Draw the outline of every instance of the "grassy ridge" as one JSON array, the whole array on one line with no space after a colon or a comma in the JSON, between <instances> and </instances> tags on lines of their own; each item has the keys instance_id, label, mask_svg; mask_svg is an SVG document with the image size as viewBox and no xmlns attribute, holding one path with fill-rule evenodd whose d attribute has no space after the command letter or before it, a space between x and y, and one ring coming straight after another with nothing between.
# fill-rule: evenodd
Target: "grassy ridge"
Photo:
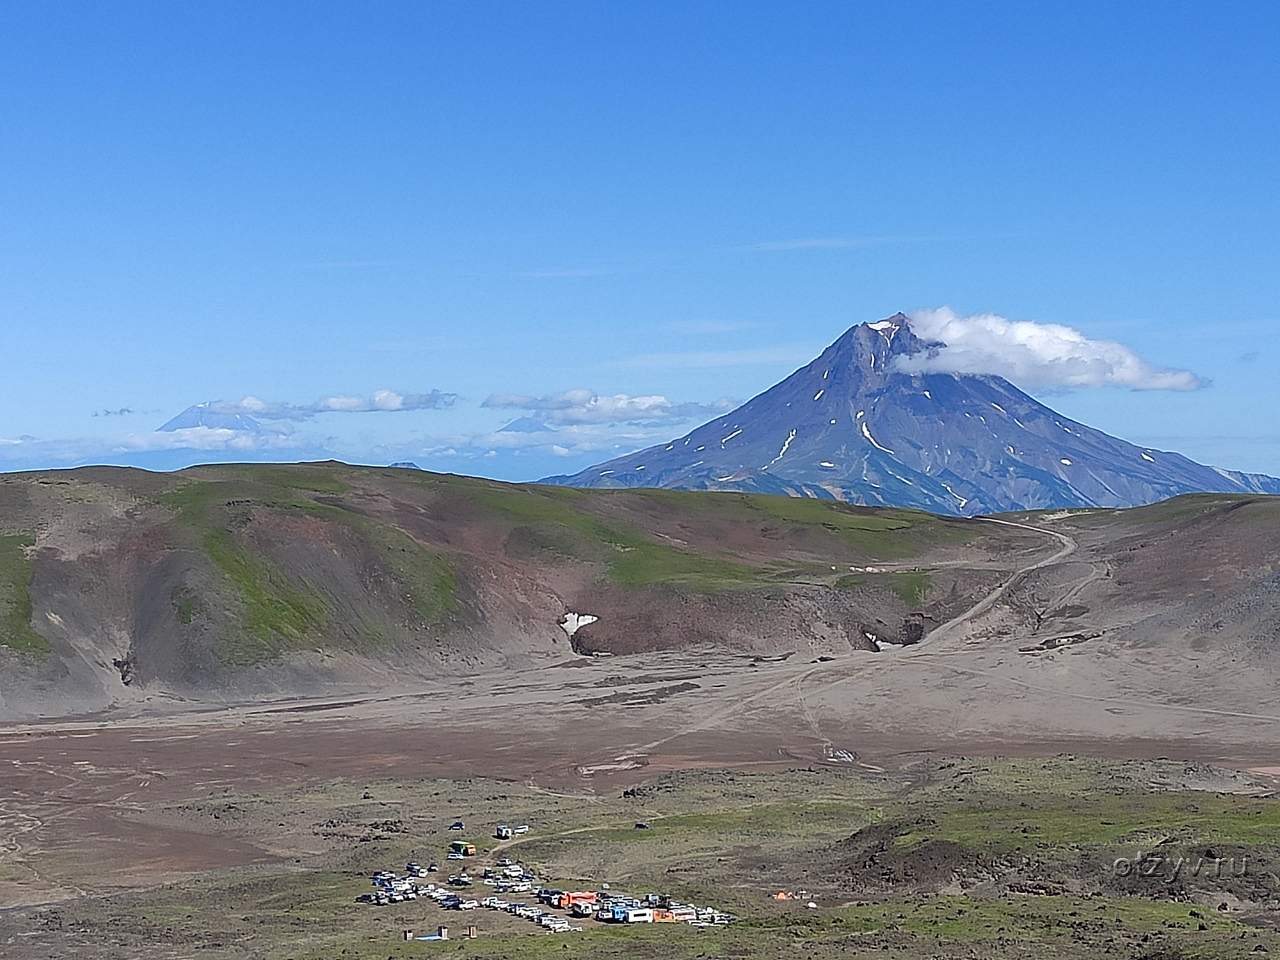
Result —
<instances>
[{"instance_id":1,"label":"grassy ridge","mask_svg":"<svg viewBox=\"0 0 1280 960\"><path fill-rule=\"evenodd\" d=\"M450 477L445 483L452 492L517 525L527 533L525 542L561 556L604 562L610 582L635 587L669 584L705 592L776 583L795 566L779 563L751 564L717 550L677 547L618 517L601 518L599 511L610 506L649 505L654 513L675 525L699 523L708 530L738 526L767 529L781 524L788 533L810 535L824 559L838 560L907 557L926 547L967 542L982 532L973 524L908 510L873 510L817 500L759 495L656 490L584 490L571 488L504 486ZM928 579L921 576L892 584L907 603L921 604ZM832 541L824 550L821 541Z\"/></svg>"},{"instance_id":2,"label":"grassy ridge","mask_svg":"<svg viewBox=\"0 0 1280 960\"><path fill-rule=\"evenodd\" d=\"M206 468L161 497L204 550L239 610L240 631L220 639L219 658L230 665L254 664L292 650L333 642L343 619L324 589L275 561L240 531L272 516L302 515L319 520L369 548L412 610L417 627L441 624L458 610L459 574L448 552L428 547L395 524L395 510L453 520L459 527L504 531L513 560L598 564L607 582L627 588L663 587L706 594L745 589L777 589L780 583L825 581L831 563L910 555L934 545L962 543L981 532L972 524L908 510L874 510L820 501L756 495L647 490L603 491L511 484L409 471L374 471L329 464L286 466L235 466ZM886 576L883 585L913 607L923 605L928 587L927 573ZM375 649L386 637L377 623L366 623L341 645ZM210 605L188 593L174 599L177 618L185 624ZM733 553L726 547L731 531L746 531L758 539L754 554ZM687 539L654 533L654 524L690 534ZM363 513L357 505L370 496L379 505L376 513ZM763 552L775 542L780 544L776 561Z\"/></svg>"},{"instance_id":3,"label":"grassy ridge","mask_svg":"<svg viewBox=\"0 0 1280 960\"><path fill-rule=\"evenodd\" d=\"M164 577L171 618L163 629L188 628L196 645L210 645L214 661L233 667L255 665L294 651L330 647L360 652L377 650L409 631L430 631L436 640L464 617L483 616L485 600L472 601L481 582L469 580L478 569L501 578L503 567L530 561L535 578L550 565L579 565L603 582L629 590L663 589L702 595L827 585L834 565L911 554L935 545L960 542L978 532L969 524L905 510L873 510L834 503L756 495L647 490L580 490L327 463L287 465L215 465L163 476L118 471L57 479L63 485L88 484L105 501L149 502L167 508L170 520L155 528L156 544L181 551L173 566L143 565L125 577ZM0 646L42 655L49 647L31 627L31 537L15 532L0 540ZM87 508L84 534L109 546L122 534L118 515L109 523ZM876 591L897 590L907 602L923 601L923 587L885 577Z\"/></svg>"}]
</instances>

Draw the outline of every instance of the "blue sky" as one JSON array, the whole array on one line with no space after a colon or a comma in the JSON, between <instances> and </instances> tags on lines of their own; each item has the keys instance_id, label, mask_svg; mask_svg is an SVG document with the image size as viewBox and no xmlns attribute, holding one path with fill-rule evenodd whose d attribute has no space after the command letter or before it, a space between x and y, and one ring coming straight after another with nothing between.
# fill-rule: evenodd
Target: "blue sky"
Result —
<instances>
[{"instance_id":1,"label":"blue sky","mask_svg":"<svg viewBox=\"0 0 1280 960\"><path fill-rule=\"evenodd\" d=\"M1032 390L1064 413L1125 438L1226 466L1280 474L1280 348L1276 344L1280 283L1277 10L1274 4L1125 4L393 3L149 4L9 4L0 9L0 441L0 470L112 461L167 467L195 460L336 456L364 463L411 459L426 467L520 479L573 470L650 439L681 434L701 415L769 387L854 323L927 307L1071 326L1090 338L1121 342L1152 366L1193 371L1205 384L1194 390L1134 390L1112 385ZM268 413L265 431L224 443L228 431L204 430L187 450L154 429L193 403L250 399ZM560 442L494 431L528 413L566 428ZM402 402L438 390L441 403Z\"/></svg>"}]
</instances>

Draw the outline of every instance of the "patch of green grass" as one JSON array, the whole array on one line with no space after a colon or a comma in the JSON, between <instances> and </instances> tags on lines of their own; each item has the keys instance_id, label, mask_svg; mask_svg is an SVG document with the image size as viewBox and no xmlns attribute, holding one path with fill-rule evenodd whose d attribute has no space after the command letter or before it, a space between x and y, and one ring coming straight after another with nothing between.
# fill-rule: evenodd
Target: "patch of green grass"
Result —
<instances>
[{"instance_id":1,"label":"patch of green grass","mask_svg":"<svg viewBox=\"0 0 1280 960\"><path fill-rule=\"evenodd\" d=\"M504 544L506 554L514 559L521 560L554 558L562 562L576 559L577 540L554 525L523 524L512 528Z\"/></svg>"},{"instance_id":2,"label":"patch of green grass","mask_svg":"<svg viewBox=\"0 0 1280 960\"><path fill-rule=\"evenodd\" d=\"M925 571L892 572L889 576L891 588L909 608L918 608L924 605L930 582L929 574Z\"/></svg>"},{"instance_id":3,"label":"patch of green grass","mask_svg":"<svg viewBox=\"0 0 1280 960\"><path fill-rule=\"evenodd\" d=\"M203 613L203 608L197 596L189 588L181 587L175 589L171 597L174 607L176 616L179 622L185 625L191 624L199 614Z\"/></svg>"},{"instance_id":4,"label":"patch of green grass","mask_svg":"<svg viewBox=\"0 0 1280 960\"><path fill-rule=\"evenodd\" d=\"M330 463L306 463L287 465L258 464L246 465L218 465L200 468L202 472L216 476L216 482L238 482L252 484L260 488L268 487L280 491L316 494L339 495L350 492L352 486L337 473L346 465Z\"/></svg>"},{"instance_id":5,"label":"patch of green grass","mask_svg":"<svg viewBox=\"0 0 1280 960\"><path fill-rule=\"evenodd\" d=\"M606 863L610 881L629 889L660 889L686 900L716 903L727 909L748 909L755 898L737 883L726 883L726 873L715 863L735 860L745 852L764 848L775 851L802 851L799 856L810 856L815 844L825 846L841 840L879 818L880 808L865 802L799 798L718 809L687 809L665 816L646 807L632 811L632 817L590 829L579 829L561 836L536 837L519 847L521 858L538 867L542 875L572 884L578 878L595 876ZM634 828L636 819L650 824L646 829Z\"/></svg>"},{"instance_id":6,"label":"patch of green grass","mask_svg":"<svg viewBox=\"0 0 1280 960\"><path fill-rule=\"evenodd\" d=\"M254 484L230 481L191 480L168 492L162 500L177 511L185 525L192 530L210 560L223 576L242 608L242 633L225 635L219 639L219 656L226 664L244 667L313 641L327 623L327 610L322 598L315 591L295 582L270 561L247 548L232 531L232 519L225 504L239 500L256 505L262 503L264 491ZM274 469L292 481L293 473ZM277 493L294 487L266 488Z\"/></svg>"},{"instance_id":7,"label":"patch of green grass","mask_svg":"<svg viewBox=\"0 0 1280 960\"><path fill-rule=\"evenodd\" d=\"M1003 850L1040 844L1075 845L1151 844L1171 839L1183 842L1250 845L1273 843L1280 834L1280 802L1208 794L1127 792L1121 795L1087 797L1065 802L1059 796L1007 806L926 811L931 823L896 838L896 845L908 846L931 839L951 841L978 850Z\"/></svg>"},{"instance_id":8,"label":"patch of green grass","mask_svg":"<svg viewBox=\"0 0 1280 960\"><path fill-rule=\"evenodd\" d=\"M1028 947L1041 947L1043 958L1096 956L1124 938L1175 937L1202 956L1231 956L1218 949L1240 945L1239 935L1249 930L1237 921L1217 916L1192 917L1192 904L1062 896L990 898L939 897L903 899L831 910L778 912L743 919L732 925L701 929L682 925L607 926L587 921L582 933L558 936L533 933L482 936L474 941L454 940L429 946L433 956L479 960L600 960L680 960L704 957L749 957L771 960L796 957L921 957L940 951L949 956L958 945L969 955L975 944L983 956L1031 957ZM328 944L325 954L304 943L272 955L282 959L333 957L361 960L422 956L424 945L397 943L389 934L384 940L366 936Z\"/></svg>"},{"instance_id":9,"label":"patch of green grass","mask_svg":"<svg viewBox=\"0 0 1280 960\"><path fill-rule=\"evenodd\" d=\"M26 552L34 543L34 538L28 534L0 535L0 644L21 653L42 657L49 652L48 642L31 627L32 608L30 586L33 574L32 563Z\"/></svg>"},{"instance_id":10,"label":"patch of green grass","mask_svg":"<svg viewBox=\"0 0 1280 960\"><path fill-rule=\"evenodd\" d=\"M809 498L798 498L762 495L744 495L742 499L753 511L787 523L819 527L828 531L861 556L889 559L910 556L929 546L964 543L977 537L981 531L972 522L938 517L923 512L903 509L874 509Z\"/></svg>"},{"instance_id":11,"label":"patch of green grass","mask_svg":"<svg viewBox=\"0 0 1280 960\"><path fill-rule=\"evenodd\" d=\"M438 623L457 607L457 578L453 567L444 556L426 547L397 527L334 504L303 500L291 504L285 509L296 509L330 522L348 527L373 547L396 580L408 594L412 608L425 623Z\"/></svg>"},{"instance_id":12,"label":"patch of green grass","mask_svg":"<svg viewBox=\"0 0 1280 960\"><path fill-rule=\"evenodd\" d=\"M1178 927L1195 932L1202 918L1191 918L1189 911L1195 907L1186 903L1125 898L1083 898L1064 896L981 898L940 896L846 908L837 911L838 918L863 926L876 924L918 936L963 941L980 941L1012 936L1037 942L1049 942L1092 931L1107 937L1118 928L1130 933L1146 933ZM1210 930L1226 931L1244 929L1236 920L1205 914L1203 921Z\"/></svg>"},{"instance_id":13,"label":"patch of green grass","mask_svg":"<svg viewBox=\"0 0 1280 960\"><path fill-rule=\"evenodd\" d=\"M881 510L843 505L837 502L804 497L788 497L758 494L743 495L743 501L752 509L791 523L813 524L831 524L842 530L854 530L870 532L881 532L906 529L922 521L933 519L930 515L906 510Z\"/></svg>"},{"instance_id":14,"label":"patch of green grass","mask_svg":"<svg viewBox=\"0 0 1280 960\"><path fill-rule=\"evenodd\" d=\"M733 587L755 585L761 583L761 573L753 568L716 556L701 555L649 542L640 542L631 546L620 548L618 556L609 562L609 578L618 585L635 587L666 584L683 586L703 592L712 592Z\"/></svg>"},{"instance_id":15,"label":"patch of green grass","mask_svg":"<svg viewBox=\"0 0 1280 960\"><path fill-rule=\"evenodd\" d=\"M624 587L670 585L711 592L764 582L767 573L714 554L695 553L658 542L636 528L620 523L607 523L583 509L600 492L560 488L494 487L485 486L471 488L468 497L491 511L504 515L560 543L565 550L570 543L575 545L573 552L579 559L595 559L605 564L609 580Z\"/></svg>"},{"instance_id":16,"label":"patch of green grass","mask_svg":"<svg viewBox=\"0 0 1280 960\"><path fill-rule=\"evenodd\" d=\"M924 605L931 582L929 572L921 570L882 574L859 575L849 574L841 576L834 582L837 589L851 590L870 585L886 585L894 593L910 608L918 608Z\"/></svg>"},{"instance_id":17,"label":"patch of green grass","mask_svg":"<svg viewBox=\"0 0 1280 960\"><path fill-rule=\"evenodd\" d=\"M363 529L367 538L377 546L384 560L394 576L408 591L413 608L424 622L435 624L457 608L457 578L455 570L445 557L424 547L420 543L398 529L362 521L356 524Z\"/></svg>"},{"instance_id":18,"label":"patch of green grass","mask_svg":"<svg viewBox=\"0 0 1280 960\"><path fill-rule=\"evenodd\" d=\"M249 638L225 637L220 651L224 660L230 665L248 665L306 642L322 630L327 620L327 610L321 597L313 591L297 585L273 564L253 554L238 543L230 532L224 529L214 529L205 534L204 547L210 558L233 586L244 607L244 624Z\"/></svg>"},{"instance_id":19,"label":"patch of green grass","mask_svg":"<svg viewBox=\"0 0 1280 960\"><path fill-rule=\"evenodd\" d=\"M878 812L864 803L816 800L805 802L766 803L706 812L675 814L649 820L650 829L635 829L633 825L616 828L605 828L574 834L569 839L574 843L597 842L620 843L659 843L674 840L685 842L694 840L719 843L728 838L745 843L772 839L823 836L833 831L843 836L872 822L878 817Z\"/></svg>"},{"instance_id":20,"label":"patch of green grass","mask_svg":"<svg viewBox=\"0 0 1280 960\"><path fill-rule=\"evenodd\" d=\"M1143 526L1162 524L1185 524L1197 519L1240 509L1253 510L1257 508L1274 513L1280 511L1275 498L1263 495L1202 493L1183 495L1148 505L1130 508L1097 508L1075 511L1068 521L1069 525L1095 527L1130 522ZM1059 511L1027 511L1023 515L1029 522L1036 523L1043 514Z\"/></svg>"}]
</instances>

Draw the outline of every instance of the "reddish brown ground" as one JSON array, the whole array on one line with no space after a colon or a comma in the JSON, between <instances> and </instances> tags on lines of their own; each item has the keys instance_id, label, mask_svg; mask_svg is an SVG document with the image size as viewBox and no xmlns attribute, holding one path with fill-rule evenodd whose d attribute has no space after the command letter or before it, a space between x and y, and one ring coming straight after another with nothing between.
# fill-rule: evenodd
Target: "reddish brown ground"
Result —
<instances>
[{"instance_id":1,"label":"reddish brown ground","mask_svg":"<svg viewBox=\"0 0 1280 960\"><path fill-rule=\"evenodd\" d=\"M1236 768L1276 768L1276 738L1250 738L1224 718L1217 738L1187 735L1187 725L1157 736L1158 714L1135 735L1106 736L1084 724L1057 736L1017 720L1016 698L989 704L983 728L966 731L923 706L914 724L908 715L867 709L869 703L908 682L913 671L933 671L939 695L955 700L947 669L920 653L913 659L838 662L747 666L743 660L676 664L664 671L618 659L538 671L534 676L477 678L467 688L337 702L287 703L184 716L26 726L0 731L0 818L10 842L0 861L0 905L76 893L64 878L83 875L85 889L143 885L191 872L275 860L277 855L248 843L212 838L193 826L156 825L145 812L231 790L238 796L342 778L359 782L390 778L498 778L578 793L611 793L663 771L694 768L769 768L823 763L833 747L850 750L866 768L897 768L926 755L1049 755L1077 753L1114 758L1171 758L1204 761ZM39 883L44 868L60 882ZM1083 716L1101 713L1086 703Z\"/></svg>"}]
</instances>

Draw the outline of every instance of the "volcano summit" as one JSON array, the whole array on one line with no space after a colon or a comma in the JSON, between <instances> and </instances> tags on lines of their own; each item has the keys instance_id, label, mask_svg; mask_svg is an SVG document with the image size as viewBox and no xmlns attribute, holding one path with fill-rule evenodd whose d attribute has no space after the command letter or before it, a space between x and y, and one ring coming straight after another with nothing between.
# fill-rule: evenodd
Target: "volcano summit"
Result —
<instances>
[{"instance_id":1,"label":"volcano summit","mask_svg":"<svg viewBox=\"0 0 1280 960\"><path fill-rule=\"evenodd\" d=\"M579 487L645 487L762 492L835 499L858 504L915 507L939 513L963 515L1052 507L1135 506L1191 492L1280 493L1280 479L1202 465L1176 453L1137 446L1062 416L997 375L904 372L903 361L945 346L916 336L906 315L851 327L810 363L738 408L676 439L546 482Z\"/></svg>"}]
</instances>

